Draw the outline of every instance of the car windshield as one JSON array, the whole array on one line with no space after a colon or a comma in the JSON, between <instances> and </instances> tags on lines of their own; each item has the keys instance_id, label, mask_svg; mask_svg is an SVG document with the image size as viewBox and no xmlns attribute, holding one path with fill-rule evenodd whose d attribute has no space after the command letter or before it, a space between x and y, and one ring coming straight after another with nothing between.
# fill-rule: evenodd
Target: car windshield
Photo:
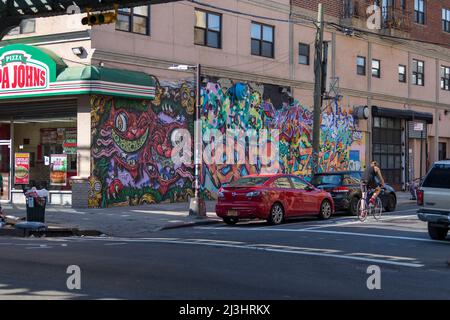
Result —
<instances>
[{"instance_id":1,"label":"car windshield","mask_svg":"<svg viewBox=\"0 0 450 320\"><path fill-rule=\"evenodd\" d=\"M361 182L361 173L357 172L352 173L346 174L345 174L343 178L343 185L359 185Z\"/></svg>"},{"instance_id":2,"label":"car windshield","mask_svg":"<svg viewBox=\"0 0 450 320\"><path fill-rule=\"evenodd\" d=\"M242 177L244 178L239 178L239 179L233 182L228 186L232 187L243 187L258 186L263 184L270 178L266 177Z\"/></svg>"},{"instance_id":3,"label":"car windshield","mask_svg":"<svg viewBox=\"0 0 450 320\"><path fill-rule=\"evenodd\" d=\"M432 169L426 177L422 185L424 187L437 188L441 188L450 189L450 165L448 164L435 164Z\"/></svg>"},{"instance_id":4,"label":"car windshield","mask_svg":"<svg viewBox=\"0 0 450 320\"><path fill-rule=\"evenodd\" d=\"M341 175L317 175L315 176L314 176L311 182L315 186L328 184L335 185L340 185L341 181Z\"/></svg>"}]
</instances>

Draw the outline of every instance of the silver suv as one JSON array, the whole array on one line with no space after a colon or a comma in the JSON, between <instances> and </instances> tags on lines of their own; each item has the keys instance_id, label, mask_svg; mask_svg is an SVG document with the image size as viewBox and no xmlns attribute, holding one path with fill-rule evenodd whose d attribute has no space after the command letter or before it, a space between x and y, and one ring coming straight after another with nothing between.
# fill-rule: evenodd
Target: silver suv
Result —
<instances>
[{"instance_id":1,"label":"silver suv","mask_svg":"<svg viewBox=\"0 0 450 320\"><path fill-rule=\"evenodd\" d=\"M420 188L417 193L417 204L422 207L418 211L418 215L419 219L428 223L428 231L431 238L438 240L444 240L447 236L450 224L450 160L436 162L426 176Z\"/></svg>"}]
</instances>

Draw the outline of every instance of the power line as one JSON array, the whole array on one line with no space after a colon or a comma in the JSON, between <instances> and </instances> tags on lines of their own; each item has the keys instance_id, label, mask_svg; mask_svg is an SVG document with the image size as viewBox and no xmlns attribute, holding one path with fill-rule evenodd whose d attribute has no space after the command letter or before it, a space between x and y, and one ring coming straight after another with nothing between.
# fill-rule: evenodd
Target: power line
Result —
<instances>
[{"instance_id":1,"label":"power line","mask_svg":"<svg viewBox=\"0 0 450 320\"><path fill-rule=\"evenodd\" d=\"M225 8L218 6L201 2L197 0L186 0L193 3L199 5L222 11L229 13L260 19L261 19L278 22L288 23L292 23L296 24L297 23L290 19L285 19L269 17L265 16L257 15L234 10L232 9ZM315 24L316 20L311 18L305 17L303 18L298 18L296 19L301 19L305 21L306 22Z\"/></svg>"},{"instance_id":2,"label":"power line","mask_svg":"<svg viewBox=\"0 0 450 320\"><path fill-rule=\"evenodd\" d=\"M290 18L286 19L275 18L247 13L225 8L218 6L201 2L197 0L187 0L187 1L195 4L230 13L255 18L278 22L287 23L291 23L300 25L305 23L298 22L298 18L309 24L313 24L317 28L317 21L316 19L305 16L300 17L296 16L295 20ZM443 43L436 42L418 39L415 39L397 36L379 34L379 33L343 25L334 22L328 21L323 22L328 26L332 26L337 30L342 31L342 29L350 29L356 31L360 33L374 35L382 38L386 38L427 44L441 46L445 46L445 44Z\"/></svg>"},{"instance_id":3,"label":"power line","mask_svg":"<svg viewBox=\"0 0 450 320\"><path fill-rule=\"evenodd\" d=\"M415 39L397 36L380 34L376 32L361 29L348 26L341 25L333 22L326 22L326 24L333 27L337 30L342 31L342 29L348 29L356 31L360 33L373 35L378 36L382 38L387 38L406 41L422 43L441 46L445 45L445 44L437 42L428 41L419 39Z\"/></svg>"}]
</instances>

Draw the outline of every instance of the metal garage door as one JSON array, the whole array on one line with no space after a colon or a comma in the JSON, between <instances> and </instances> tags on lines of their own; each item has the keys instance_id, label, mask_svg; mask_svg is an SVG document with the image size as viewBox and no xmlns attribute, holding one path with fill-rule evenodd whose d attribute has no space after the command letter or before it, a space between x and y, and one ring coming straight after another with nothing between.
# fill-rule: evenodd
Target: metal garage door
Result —
<instances>
[{"instance_id":1,"label":"metal garage door","mask_svg":"<svg viewBox=\"0 0 450 320\"><path fill-rule=\"evenodd\" d=\"M71 117L76 117L77 113L77 99L57 100L41 99L37 100L31 100L23 101L19 100L12 102L0 103L0 120L10 120L12 116L15 120L35 118Z\"/></svg>"}]
</instances>

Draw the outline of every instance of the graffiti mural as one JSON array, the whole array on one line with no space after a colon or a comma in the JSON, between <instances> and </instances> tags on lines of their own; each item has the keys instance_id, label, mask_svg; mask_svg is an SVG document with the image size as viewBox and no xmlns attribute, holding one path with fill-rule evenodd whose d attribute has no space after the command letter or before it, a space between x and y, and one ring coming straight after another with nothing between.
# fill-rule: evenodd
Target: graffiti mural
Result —
<instances>
[{"instance_id":1,"label":"graffiti mural","mask_svg":"<svg viewBox=\"0 0 450 320\"><path fill-rule=\"evenodd\" d=\"M133 100L122 98L98 96L91 96L92 146L91 150L93 165L89 203L90 207L101 207L144 204L151 203L185 201L192 192L192 166L188 164L175 165L171 159L172 148L171 136L175 130L192 128L192 115L194 110L195 98L194 92L188 84L178 85L164 85L158 84L156 98L152 101Z\"/></svg>"},{"instance_id":2,"label":"graffiti mural","mask_svg":"<svg viewBox=\"0 0 450 320\"><path fill-rule=\"evenodd\" d=\"M280 105L274 106L271 97L265 93L265 86L257 84L234 83L228 80L208 83L202 90L202 110L203 132L212 129L219 130L224 136L227 129L246 131L250 130L273 129L279 129L279 172L307 175L311 173L312 135L313 115L311 110L296 101L289 103L284 102ZM364 160L364 134L359 131L351 113L347 110L343 110L338 100L334 101L325 108L322 114L321 131L321 147L319 161L319 172L354 169L359 170ZM247 160L245 164L203 164L203 188L212 194L222 186L246 174L259 173L262 169L261 164L249 164Z\"/></svg>"},{"instance_id":3,"label":"graffiti mural","mask_svg":"<svg viewBox=\"0 0 450 320\"><path fill-rule=\"evenodd\" d=\"M92 158L92 175L90 179L89 207L102 207L185 201L192 195L193 165L189 163L174 163L171 157L174 146L171 139L177 129L184 129L193 134L195 103L195 92L193 82L158 82L154 101L148 101L102 96L91 96ZM311 172L312 137L313 111L299 102L279 98L282 94L278 86L253 83L234 82L228 79L216 79L202 86L201 113L203 135L209 130L216 130L226 136L227 129L260 134L263 130L277 129L279 133L277 171L305 175ZM365 156L364 133L359 131L350 110L343 109L339 101L331 101L322 112L321 135L321 145L319 165L319 171L360 170ZM206 198L213 198L220 187L233 181L239 177L264 171L264 165L260 162L252 162L247 159L240 164L218 163L202 164L201 194ZM245 138L234 141L247 150ZM274 141L267 139L269 148Z\"/></svg>"}]
</instances>

